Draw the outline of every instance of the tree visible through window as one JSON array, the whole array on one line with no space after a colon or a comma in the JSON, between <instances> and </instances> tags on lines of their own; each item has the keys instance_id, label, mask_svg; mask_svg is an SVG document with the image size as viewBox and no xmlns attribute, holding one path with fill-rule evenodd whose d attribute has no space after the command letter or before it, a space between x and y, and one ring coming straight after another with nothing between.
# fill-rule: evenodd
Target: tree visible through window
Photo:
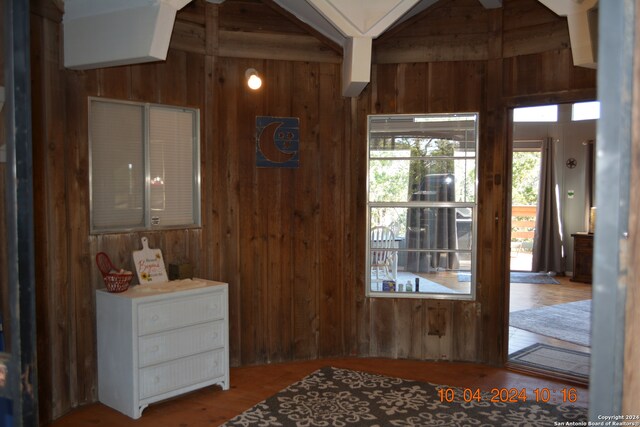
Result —
<instances>
[{"instance_id":1,"label":"tree visible through window","mask_svg":"<svg viewBox=\"0 0 640 427\"><path fill-rule=\"evenodd\" d=\"M513 153L513 170L512 203L515 205L531 205L535 206L537 203L539 189L540 167L540 151L517 151Z\"/></svg>"},{"instance_id":2,"label":"tree visible through window","mask_svg":"<svg viewBox=\"0 0 640 427\"><path fill-rule=\"evenodd\" d=\"M370 238L368 251L371 273L368 288L369 295L384 296L399 296L418 297L428 295L446 295L456 298L472 296L473 243L475 208L477 129L477 114L452 114L448 115L392 116L371 116L369 124L369 156L368 197ZM380 229L387 229L393 234L393 242L384 242L375 240Z\"/></svg>"},{"instance_id":3,"label":"tree visible through window","mask_svg":"<svg viewBox=\"0 0 640 427\"><path fill-rule=\"evenodd\" d=\"M533 240L535 229L536 213L539 190L541 151L514 151L512 159L512 206L511 229L511 247L510 270L531 271L531 255L533 247Z\"/></svg>"}]
</instances>

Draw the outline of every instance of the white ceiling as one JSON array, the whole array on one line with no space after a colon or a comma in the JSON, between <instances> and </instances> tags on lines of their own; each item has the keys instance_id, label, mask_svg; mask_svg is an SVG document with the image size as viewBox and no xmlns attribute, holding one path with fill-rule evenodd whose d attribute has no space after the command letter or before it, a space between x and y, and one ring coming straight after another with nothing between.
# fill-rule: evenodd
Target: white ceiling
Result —
<instances>
[{"instance_id":1,"label":"white ceiling","mask_svg":"<svg viewBox=\"0 0 640 427\"><path fill-rule=\"evenodd\" d=\"M65 67L77 69L86 69L165 60L176 12L192 0L65 0L65 13L63 18ZM328 38L343 47L343 96L357 97L370 80L372 41L387 30L432 6L439 0L273 0L281 7ZM537 0L559 15L567 17L575 65L595 68L595 42L597 35L592 11L599 0ZM502 0L477 0L486 8L502 7ZM226 0L206 0L212 3L220 4Z\"/></svg>"}]
</instances>

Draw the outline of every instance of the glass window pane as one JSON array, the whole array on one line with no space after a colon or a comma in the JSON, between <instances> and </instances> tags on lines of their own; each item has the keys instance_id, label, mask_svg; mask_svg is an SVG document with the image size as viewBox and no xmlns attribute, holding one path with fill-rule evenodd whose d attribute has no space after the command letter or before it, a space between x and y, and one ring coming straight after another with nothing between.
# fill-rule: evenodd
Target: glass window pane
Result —
<instances>
[{"instance_id":1,"label":"glass window pane","mask_svg":"<svg viewBox=\"0 0 640 427\"><path fill-rule=\"evenodd\" d=\"M590 120L594 120L599 119L600 115L600 105L599 101L595 101L591 102L574 103L572 106L572 121Z\"/></svg>"},{"instance_id":2,"label":"glass window pane","mask_svg":"<svg viewBox=\"0 0 640 427\"><path fill-rule=\"evenodd\" d=\"M377 137L371 139L370 146L370 158L401 157L475 157L475 140L455 140L435 138L390 137ZM468 138L475 138L475 133L469 133Z\"/></svg>"},{"instance_id":3,"label":"glass window pane","mask_svg":"<svg viewBox=\"0 0 640 427\"><path fill-rule=\"evenodd\" d=\"M95 233L159 227L175 227L200 225L199 132L199 112L193 109L101 99L91 99L89 124L91 163L91 231Z\"/></svg>"},{"instance_id":4,"label":"glass window pane","mask_svg":"<svg viewBox=\"0 0 640 427\"><path fill-rule=\"evenodd\" d=\"M145 175L143 146L144 136L144 110L143 106L108 102L93 101L91 105L90 120L92 222L92 229L110 229L139 227L144 225L144 179Z\"/></svg>"},{"instance_id":5,"label":"glass window pane","mask_svg":"<svg viewBox=\"0 0 640 427\"><path fill-rule=\"evenodd\" d=\"M472 291L475 252L474 233L476 201L476 167L478 115L474 113L453 114L369 116L368 204L370 232L367 255L370 271L368 295L397 297L401 293L408 297L435 295L439 297L463 298L474 295Z\"/></svg>"},{"instance_id":6,"label":"glass window pane","mask_svg":"<svg viewBox=\"0 0 640 427\"><path fill-rule=\"evenodd\" d=\"M411 116L402 115L386 116L371 116L369 123L370 151L380 148L379 144L390 145L400 144L401 149L406 149L408 145L427 155L435 150L440 150L447 145L475 152L475 145L477 129L477 114L432 114ZM382 138L385 142L379 142Z\"/></svg>"},{"instance_id":7,"label":"glass window pane","mask_svg":"<svg viewBox=\"0 0 640 427\"><path fill-rule=\"evenodd\" d=\"M369 201L374 202L397 202L420 201L449 202L475 202L476 159L433 159L425 160L371 159L369 166Z\"/></svg>"},{"instance_id":8,"label":"glass window pane","mask_svg":"<svg viewBox=\"0 0 640 427\"><path fill-rule=\"evenodd\" d=\"M453 207L449 208L433 207L372 207L370 217L371 228L382 226L389 228L392 232L399 246L403 250L454 250L471 251L473 246L473 209L469 207ZM437 263L433 267L446 267ZM454 268L452 264L446 268Z\"/></svg>"},{"instance_id":9,"label":"glass window pane","mask_svg":"<svg viewBox=\"0 0 640 427\"><path fill-rule=\"evenodd\" d=\"M546 106L527 107L519 108L515 108L514 111L513 122L557 122L558 118L558 105L548 105Z\"/></svg>"},{"instance_id":10,"label":"glass window pane","mask_svg":"<svg viewBox=\"0 0 640 427\"><path fill-rule=\"evenodd\" d=\"M150 194L151 222L153 226L164 226L191 225L195 223L194 212L194 130L195 114L190 111L153 107L150 111L150 133L149 137L150 153Z\"/></svg>"},{"instance_id":11,"label":"glass window pane","mask_svg":"<svg viewBox=\"0 0 640 427\"><path fill-rule=\"evenodd\" d=\"M470 293L471 283L470 264L471 266L471 253L456 252L442 253L438 255L459 259L461 265L469 266L467 270L456 270L421 268L418 263L423 260L427 266L429 262L425 260L428 253L411 251L405 252L398 250L397 255L397 265L394 251L389 251L392 255L387 266L375 264L376 254L381 254L379 250L373 249L369 252L372 265L370 279L370 292L390 292L398 296L405 295L441 294L458 295ZM409 270L403 269L402 260L403 255L406 259L415 259L417 268Z\"/></svg>"}]
</instances>

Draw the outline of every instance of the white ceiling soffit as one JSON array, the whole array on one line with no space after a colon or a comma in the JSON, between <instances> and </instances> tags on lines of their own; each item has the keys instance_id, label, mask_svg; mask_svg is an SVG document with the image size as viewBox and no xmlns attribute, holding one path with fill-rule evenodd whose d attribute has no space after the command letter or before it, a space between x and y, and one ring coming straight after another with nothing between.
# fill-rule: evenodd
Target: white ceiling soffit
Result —
<instances>
[{"instance_id":1,"label":"white ceiling soffit","mask_svg":"<svg viewBox=\"0 0 640 427\"><path fill-rule=\"evenodd\" d=\"M346 38L335 26L316 11L307 1L301 0L274 0L278 5L292 14L301 21L312 27L331 40L342 46L344 46Z\"/></svg>"},{"instance_id":2,"label":"white ceiling soffit","mask_svg":"<svg viewBox=\"0 0 640 427\"><path fill-rule=\"evenodd\" d=\"M369 37L376 38L412 8L420 0L353 0L349 1L339 0L307 0L313 7L336 27L345 37Z\"/></svg>"},{"instance_id":3,"label":"white ceiling soffit","mask_svg":"<svg viewBox=\"0 0 640 427\"><path fill-rule=\"evenodd\" d=\"M538 0L543 4L559 16L566 16L567 18L574 65L590 68L597 68L597 39L598 41L597 10L598 0Z\"/></svg>"},{"instance_id":4,"label":"white ceiling soffit","mask_svg":"<svg viewBox=\"0 0 640 427\"><path fill-rule=\"evenodd\" d=\"M65 0L63 21L64 41L64 67L75 69L89 69L148 62L166 59L169 44L177 11L192 0Z\"/></svg>"}]
</instances>

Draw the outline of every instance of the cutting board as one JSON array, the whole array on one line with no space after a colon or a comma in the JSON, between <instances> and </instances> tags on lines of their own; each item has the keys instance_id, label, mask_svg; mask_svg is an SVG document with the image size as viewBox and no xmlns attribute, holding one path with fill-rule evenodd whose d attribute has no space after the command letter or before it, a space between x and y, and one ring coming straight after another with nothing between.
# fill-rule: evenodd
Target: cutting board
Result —
<instances>
[{"instance_id":1,"label":"cutting board","mask_svg":"<svg viewBox=\"0 0 640 427\"><path fill-rule=\"evenodd\" d=\"M168 279L162 254L161 249L151 249L148 245L148 239L145 237L141 237L142 249L137 251L133 251L133 259L140 285L141 284L151 284L168 282Z\"/></svg>"}]
</instances>

